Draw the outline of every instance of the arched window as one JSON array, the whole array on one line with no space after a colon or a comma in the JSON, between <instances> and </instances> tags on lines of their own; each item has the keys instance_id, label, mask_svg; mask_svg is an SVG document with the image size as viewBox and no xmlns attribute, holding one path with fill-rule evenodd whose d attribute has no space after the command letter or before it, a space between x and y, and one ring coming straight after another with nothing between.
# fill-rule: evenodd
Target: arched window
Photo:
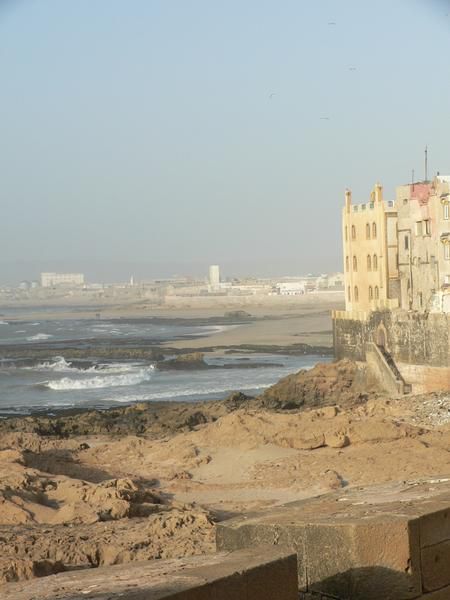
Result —
<instances>
[{"instance_id":1,"label":"arched window","mask_svg":"<svg viewBox=\"0 0 450 600\"><path fill-rule=\"evenodd\" d=\"M358 287L356 285L354 288L354 301L357 302L358 302L359 295L358 291Z\"/></svg>"},{"instance_id":2,"label":"arched window","mask_svg":"<svg viewBox=\"0 0 450 600\"><path fill-rule=\"evenodd\" d=\"M349 227L345 226L345 241L348 241L348 228Z\"/></svg>"},{"instance_id":3,"label":"arched window","mask_svg":"<svg viewBox=\"0 0 450 600\"><path fill-rule=\"evenodd\" d=\"M357 257L355 256L353 256L353 269L356 273L357 269Z\"/></svg>"},{"instance_id":4,"label":"arched window","mask_svg":"<svg viewBox=\"0 0 450 600\"><path fill-rule=\"evenodd\" d=\"M346 267L346 271L349 271L350 267L349 266L349 256L346 256L346 261L345 259Z\"/></svg>"},{"instance_id":5,"label":"arched window","mask_svg":"<svg viewBox=\"0 0 450 600\"><path fill-rule=\"evenodd\" d=\"M375 222L373 222L372 225L372 237L375 239L377 236L377 227Z\"/></svg>"},{"instance_id":6,"label":"arched window","mask_svg":"<svg viewBox=\"0 0 450 600\"><path fill-rule=\"evenodd\" d=\"M347 289L348 296L348 300L350 303L351 299L351 289L349 285L348 287L348 291Z\"/></svg>"},{"instance_id":7,"label":"arched window","mask_svg":"<svg viewBox=\"0 0 450 600\"><path fill-rule=\"evenodd\" d=\"M376 254L374 254L373 257L372 267L375 272L378 268L378 259Z\"/></svg>"},{"instance_id":8,"label":"arched window","mask_svg":"<svg viewBox=\"0 0 450 600\"><path fill-rule=\"evenodd\" d=\"M379 290L378 286L375 286L375 299L378 300L379 298Z\"/></svg>"},{"instance_id":9,"label":"arched window","mask_svg":"<svg viewBox=\"0 0 450 600\"><path fill-rule=\"evenodd\" d=\"M372 286L369 286L369 300L372 300L373 298L373 290Z\"/></svg>"},{"instance_id":10,"label":"arched window","mask_svg":"<svg viewBox=\"0 0 450 600\"><path fill-rule=\"evenodd\" d=\"M371 235L370 225L368 222L366 225L366 239L370 239Z\"/></svg>"},{"instance_id":11,"label":"arched window","mask_svg":"<svg viewBox=\"0 0 450 600\"><path fill-rule=\"evenodd\" d=\"M351 231L352 233L352 239L355 240L356 238L356 230L355 225L352 225Z\"/></svg>"},{"instance_id":12,"label":"arched window","mask_svg":"<svg viewBox=\"0 0 450 600\"><path fill-rule=\"evenodd\" d=\"M372 265L371 256L369 255L367 255L367 270L370 271L372 270Z\"/></svg>"}]
</instances>

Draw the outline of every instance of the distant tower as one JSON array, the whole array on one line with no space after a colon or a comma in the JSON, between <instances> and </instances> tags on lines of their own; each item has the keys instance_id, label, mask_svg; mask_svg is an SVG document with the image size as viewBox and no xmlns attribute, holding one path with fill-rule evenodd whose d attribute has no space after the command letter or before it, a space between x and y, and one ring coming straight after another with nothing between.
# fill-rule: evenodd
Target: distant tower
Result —
<instances>
[{"instance_id":1,"label":"distant tower","mask_svg":"<svg viewBox=\"0 0 450 600\"><path fill-rule=\"evenodd\" d=\"M211 265L209 268L209 283L212 289L217 289L220 285L220 273L219 266L217 265Z\"/></svg>"},{"instance_id":2,"label":"distant tower","mask_svg":"<svg viewBox=\"0 0 450 600\"><path fill-rule=\"evenodd\" d=\"M129 284L132 288L134 285L134 277L132 274L130 278L130 284Z\"/></svg>"}]
</instances>

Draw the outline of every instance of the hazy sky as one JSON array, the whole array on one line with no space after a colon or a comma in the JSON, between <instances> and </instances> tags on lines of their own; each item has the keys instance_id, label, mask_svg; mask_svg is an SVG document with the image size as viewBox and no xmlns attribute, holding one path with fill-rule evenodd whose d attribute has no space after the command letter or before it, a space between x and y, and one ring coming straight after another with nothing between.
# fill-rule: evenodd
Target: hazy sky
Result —
<instances>
[{"instance_id":1,"label":"hazy sky","mask_svg":"<svg viewBox=\"0 0 450 600\"><path fill-rule=\"evenodd\" d=\"M178 273L200 273L210 263L221 263L226 274L297 274L341 269L340 214L345 186L353 189L355 201L365 201L375 180L383 182L387 195L392 197L395 185L410 180L412 167L423 178L423 148L428 143L430 171L450 174L450 2L442 0L271 0L0 0L0 282L36 277L40 269L84 269L90 279L127 277L134 271L139 277Z\"/></svg>"}]
</instances>

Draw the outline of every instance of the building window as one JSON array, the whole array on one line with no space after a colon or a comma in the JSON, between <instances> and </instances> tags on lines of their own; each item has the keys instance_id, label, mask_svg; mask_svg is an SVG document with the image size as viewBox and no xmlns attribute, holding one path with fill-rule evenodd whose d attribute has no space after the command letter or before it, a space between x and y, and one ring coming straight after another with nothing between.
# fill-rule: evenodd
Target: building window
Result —
<instances>
[{"instance_id":1,"label":"building window","mask_svg":"<svg viewBox=\"0 0 450 600\"><path fill-rule=\"evenodd\" d=\"M366 239L370 239L371 235L370 234L370 225L368 222L366 225Z\"/></svg>"},{"instance_id":2,"label":"building window","mask_svg":"<svg viewBox=\"0 0 450 600\"><path fill-rule=\"evenodd\" d=\"M351 231L352 235L352 239L355 240L356 238L356 229L354 225L352 225Z\"/></svg>"},{"instance_id":3,"label":"building window","mask_svg":"<svg viewBox=\"0 0 450 600\"><path fill-rule=\"evenodd\" d=\"M450 260L450 245L449 243L445 243L447 244L444 244L444 256L445 260Z\"/></svg>"},{"instance_id":4,"label":"building window","mask_svg":"<svg viewBox=\"0 0 450 600\"><path fill-rule=\"evenodd\" d=\"M420 221L415 223L415 232L416 236L421 236L422 234L422 222Z\"/></svg>"},{"instance_id":5,"label":"building window","mask_svg":"<svg viewBox=\"0 0 450 600\"><path fill-rule=\"evenodd\" d=\"M373 298L373 290L372 286L369 286L369 300L371 301Z\"/></svg>"},{"instance_id":6,"label":"building window","mask_svg":"<svg viewBox=\"0 0 450 600\"><path fill-rule=\"evenodd\" d=\"M406 198L403 199L403 203L404 205L408 204L408 199Z\"/></svg>"},{"instance_id":7,"label":"building window","mask_svg":"<svg viewBox=\"0 0 450 600\"><path fill-rule=\"evenodd\" d=\"M378 300L379 298L379 290L378 286L375 286L375 299Z\"/></svg>"},{"instance_id":8,"label":"building window","mask_svg":"<svg viewBox=\"0 0 450 600\"><path fill-rule=\"evenodd\" d=\"M405 235L404 240L404 248L405 250L409 250L409 239L408 235Z\"/></svg>"},{"instance_id":9,"label":"building window","mask_svg":"<svg viewBox=\"0 0 450 600\"><path fill-rule=\"evenodd\" d=\"M348 287L347 293L348 295L348 300L350 303L351 299L351 289L349 285Z\"/></svg>"},{"instance_id":10,"label":"building window","mask_svg":"<svg viewBox=\"0 0 450 600\"><path fill-rule=\"evenodd\" d=\"M377 236L377 227L375 222L373 222L372 225L372 237L375 239Z\"/></svg>"},{"instance_id":11,"label":"building window","mask_svg":"<svg viewBox=\"0 0 450 600\"><path fill-rule=\"evenodd\" d=\"M357 272L357 257L355 256L353 256L353 271Z\"/></svg>"},{"instance_id":12,"label":"building window","mask_svg":"<svg viewBox=\"0 0 450 600\"><path fill-rule=\"evenodd\" d=\"M431 233L431 227L430 220L426 220L422 223L424 223L424 235L430 235Z\"/></svg>"},{"instance_id":13,"label":"building window","mask_svg":"<svg viewBox=\"0 0 450 600\"><path fill-rule=\"evenodd\" d=\"M356 285L354 288L354 301L357 302L358 302L359 295L358 291L358 287Z\"/></svg>"},{"instance_id":14,"label":"building window","mask_svg":"<svg viewBox=\"0 0 450 600\"><path fill-rule=\"evenodd\" d=\"M419 292L418 295L419 303L419 307L422 308L423 304L423 296L422 292Z\"/></svg>"},{"instance_id":15,"label":"building window","mask_svg":"<svg viewBox=\"0 0 450 600\"><path fill-rule=\"evenodd\" d=\"M349 227L345 226L345 240L347 243L348 239L348 228Z\"/></svg>"},{"instance_id":16,"label":"building window","mask_svg":"<svg viewBox=\"0 0 450 600\"><path fill-rule=\"evenodd\" d=\"M374 253L373 258L372 267L375 272L378 268L378 261L376 253L375 255Z\"/></svg>"},{"instance_id":17,"label":"building window","mask_svg":"<svg viewBox=\"0 0 450 600\"><path fill-rule=\"evenodd\" d=\"M369 255L367 255L367 270L370 271L372 270L372 265L371 256Z\"/></svg>"},{"instance_id":18,"label":"building window","mask_svg":"<svg viewBox=\"0 0 450 600\"><path fill-rule=\"evenodd\" d=\"M348 272L350 268L349 265L349 258L350 257L346 256L346 271Z\"/></svg>"},{"instance_id":19,"label":"building window","mask_svg":"<svg viewBox=\"0 0 450 600\"><path fill-rule=\"evenodd\" d=\"M449 212L450 214L449 207L449 203L444 203L443 208L443 216L444 220L449 220Z\"/></svg>"}]
</instances>

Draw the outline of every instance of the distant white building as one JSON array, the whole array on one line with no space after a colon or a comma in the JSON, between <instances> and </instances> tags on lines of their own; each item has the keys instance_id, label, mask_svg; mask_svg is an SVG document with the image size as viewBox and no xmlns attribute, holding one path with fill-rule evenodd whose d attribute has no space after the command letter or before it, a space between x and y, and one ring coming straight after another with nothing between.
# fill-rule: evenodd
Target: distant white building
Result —
<instances>
[{"instance_id":1,"label":"distant white building","mask_svg":"<svg viewBox=\"0 0 450 600\"><path fill-rule=\"evenodd\" d=\"M45 288L54 287L73 287L80 286L84 285L84 274L80 273L59 273L45 272L41 274L41 286Z\"/></svg>"},{"instance_id":2,"label":"distant white building","mask_svg":"<svg viewBox=\"0 0 450 600\"><path fill-rule=\"evenodd\" d=\"M277 283L276 287L278 294L285 296L292 296L301 295L305 294L306 288L304 282L297 281L295 282L287 282Z\"/></svg>"},{"instance_id":3,"label":"distant white building","mask_svg":"<svg viewBox=\"0 0 450 600\"><path fill-rule=\"evenodd\" d=\"M212 290L217 289L220 287L220 270L218 265L211 265L209 268L209 284Z\"/></svg>"}]
</instances>

